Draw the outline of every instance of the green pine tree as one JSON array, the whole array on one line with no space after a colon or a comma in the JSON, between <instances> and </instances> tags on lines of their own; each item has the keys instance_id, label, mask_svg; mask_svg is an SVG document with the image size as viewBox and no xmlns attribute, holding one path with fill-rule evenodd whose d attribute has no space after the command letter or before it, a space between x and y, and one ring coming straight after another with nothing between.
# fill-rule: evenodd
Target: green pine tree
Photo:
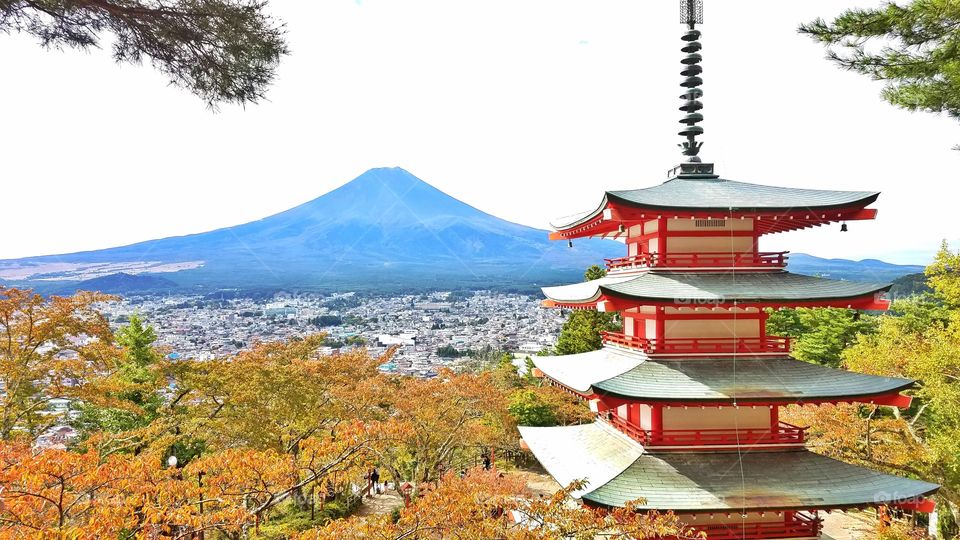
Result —
<instances>
[{"instance_id":1,"label":"green pine tree","mask_svg":"<svg viewBox=\"0 0 960 540\"><path fill-rule=\"evenodd\" d=\"M909 110L943 113L960 120L960 7L958 0L912 0L902 5L890 2L874 8L859 8L847 10L831 22L819 19L800 26L800 31L825 44L828 48L828 58L843 68L887 82L881 96L890 103Z\"/></svg>"},{"instance_id":2,"label":"green pine tree","mask_svg":"<svg viewBox=\"0 0 960 540\"><path fill-rule=\"evenodd\" d=\"M840 367L842 351L852 345L856 340L858 335L871 333L876 330L877 323L875 317L868 316L851 309L829 308L798 308L775 311L771 313L767 325L767 334L793 338L792 355L798 359L832 367Z\"/></svg>"},{"instance_id":3,"label":"green pine tree","mask_svg":"<svg viewBox=\"0 0 960 540\"><path fill-rule=\"evenodd\" d=\"M114 376L116 385L121 389L107 397L103 403L83 403L78 405L78 414L73 424L83 438L100 431L118 433L146 426L156 418L163 403L163 398L160 392L164 381L163 375L158 368L161 356L154 346L157 336L153 327L145 324L137 313L130 317L129 323L115 333L116 342L123 348L121 361Z\"/></svg>"},{"instance_id":4,"label":"green pine tree","mask_svg":"<svg viewBox=\"0 0 960 540\"><path fill-rule=\"evenodd\" d=\"M168 76L172 84L186 88L212 105L221 102L244 104L258 101L274 78L279 59L288 52L283 25L266 13L266 3L255 0L171 0L167 1L129 0L106 2L99 0L0 0L0 34L19 32L35 36L43 47L93 49L108 43L115 61L139 64L147 61Z\"/></svg>"},{"instance_id":5,"label":"green pine tree","mask_svg":"<svg viewBox=\"0 0 960 540\"><path fill-rule=\"evenodd\" d=\"M586 311L572 311L562 329L555 348L555 353L561 355L575 354L596 350L602 347L601 331L617 331L619 327L615 313L607 313L588 310ZM595 265L588 268L584 275L586 282L606 276L606 271L600 267Z\"/></svg>"}]
</instances>

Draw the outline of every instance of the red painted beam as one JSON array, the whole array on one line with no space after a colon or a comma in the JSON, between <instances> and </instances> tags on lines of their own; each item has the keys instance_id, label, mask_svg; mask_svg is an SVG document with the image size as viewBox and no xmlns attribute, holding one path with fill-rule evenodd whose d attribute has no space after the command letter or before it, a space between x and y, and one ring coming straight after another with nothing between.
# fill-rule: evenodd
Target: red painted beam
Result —
<instances>
[{"instance_id":1,"label":"red painted beam","mask_svg":"<svg viewBox=\"0 0 960 540\"><path fill-rule=\"evenodd\" d=\"M580 310L595 310L597 302L606 302L606 312L623 311L641 306L722 308L743 307L770 308L818 307L830 307L882 311L889 309L890 301L883 299L875 299L871 296L843 299L814 300L810 301L785 301L779 302L742 300L737 302L697 303L680 303L672 301L640 300L634 300L602 295L599 299L583 302L562 302L550 300L545 300L541 303L543 307L562 308Z\"/></svg>"},{"instance_id":2,"label":"red painted beam","mask_svg":"<svg viewBox=\"0 0 960 540\"><path fill-rule=\"evenodd\" d=\"M617 311L621 311L642 306L683 307L716 307L720 308L743 307L772 308L805 307L831 307L848 308L864 310L887 310L891 301L880 298L873 294L843 299L808 300L802 301L762 301L740 300L733 302L699 303L691 302L685 303L674 301L623 298L614 296L610 294L603 294L599 299L588 303L607 300L611 302L610 306L614 306Z\"/></svg>"},{"instance_id":3,"label":"red painted beam","mask_svg":"<svg viewBox=\"0 0 960 540\"><path fill-rule=\"evenodd\" d=\"M827 404L850 403L870 403L878 405L904 408L908 406L912 398L895 392L876 396L855 396L799 401L794 397L785 397L781 399L766 397L761 400L754 401L742 398L738 399L738 407L777 407L789 405L809 405L818 406ZM660 401L656 400L628 398L616 396L594 394L589 399L599 399L612 409L622 404L639 403L655 406L682 408L717 407L734 407L731 401Z\"/></svg>"},{"instance_id":4,"label":"red painted beam","mask_svg":"<svg viewBox=\"0 0 960 540\"><path fill-rule=\"evenodd\" d=\"M906 501L894 504L893 506L904 510L913 511L917 511L925 513L932 513L936 508L936 503L934 500L926 498L920 498L920 500Z\"/></svg>"}]
</instances>

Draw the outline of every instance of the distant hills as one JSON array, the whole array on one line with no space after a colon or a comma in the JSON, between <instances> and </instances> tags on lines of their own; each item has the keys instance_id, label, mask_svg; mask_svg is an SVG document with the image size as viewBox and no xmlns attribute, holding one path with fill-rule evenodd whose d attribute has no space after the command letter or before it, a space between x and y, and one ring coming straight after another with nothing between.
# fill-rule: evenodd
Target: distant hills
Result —
<instances>
[{"instance_id":1,"label":"distant hills","mask_svg":"<svg viewBox=\"0 0 960 540\"><path fill-rule=\"evenodd\" d=\"M210 291L227 288L266 291L276 289L327 290L341 289L390 291L447 288L491 288L505 290L533 290L538 285L580 280L585 267L624 254L624 244L609 240L577 240L571 249L566 243L547 240L547 232L497 218L451 197L400 168L372 169L335 190L289 210L254 222L197 234L153 240L115 248L69 254L0 261L0 282L55 293L71 292L77 288L124 294L149 291ZM900 276L923 271L922 267L891 264L876 260L825 259L803 254L790 254L790 269L794 272L852 280L891 281Z\"/></svg>"},{"instance_id":2,"label":"distant hills","mask_svg":"<svg viewBox=\"0 0 960 540\"><path fill-rule=\"evenodd\" d=\"M99 291L114 294L133 294L138 293L172 291L179 289L180 285L169 279L157 275L145 274L130 274L122 272L72 283L51 292L63 295L70 295L79 290L92 291Z\"/></svg>"},{"instance_id":3,"label":"distant hills","mask_svg":"<svg viewBox=\"0 0 960 540\"><path fill-rule=\"evenodd\" d=\"M789 257L789 271L809 275L816 275L838 279L880 282L891 282L903 275L923 272L925 267L916 265L900 265L886 262L875 259L866 259L857 261L844 259L827 259L801 253L791 253Z\"/></svg>"}]
</instances>

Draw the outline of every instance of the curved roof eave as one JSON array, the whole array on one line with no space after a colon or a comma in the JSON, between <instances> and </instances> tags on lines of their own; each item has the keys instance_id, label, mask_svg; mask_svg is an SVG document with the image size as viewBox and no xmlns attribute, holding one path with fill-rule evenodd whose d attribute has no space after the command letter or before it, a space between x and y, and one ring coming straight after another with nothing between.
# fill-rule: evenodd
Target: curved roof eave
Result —
<instances>
[{"instance_id":1,"label":"curved roof eave","mask_svg":"<svg viewBox=\"0 0 960 540\"><path fill-rule=\"evenodd\" d=\"M770 206L741 206L695 206L673 205L661 205L646 203L640 204L620 196L615 192L606 192L604 198L604 205L608 202L613 201L632 207L661 211L672 210L676 211L737 212L748 212L752 213L769 212L788 212L798 210L821 210L844 209L864 207L876 201L881 192L872 192L860 199L840 204L816 205ZM596 210L591 216L597 214Z\"/></svg>"},{"instance_id":2,"label":"curved roof eave","mask_svg":"<svg viewBox=\"0 0 960 540\"><path fill-rule=\"evenodd\" d=\"M612 202L630 207L655 211L712 212L746 212L753 213L772 212L779 213L800 210L836 210L866 207L876 201L881 192L856 191L818 190L772 186L721 179L690 179L676 178L651 187L632 190L605 191L602 200L595 210L580 214L566 222L550 223L555 230L562 231L582 224L596 218ZM737 200L761 199L768 196L769 204L746 203L736 204L715 204L722 198ZM667 200L686 201L695 200L700 197L704 204L675 204L663 202ZM725 188L732 193L710 193L705 188L720 186L720 192ZM696 190L687 189L695 182L703 182ZM781 201L791 201L786 205Z\"/></svg>"},{"instance_id":3,"label":"curved roof eave","mask_svg":"<svg viewBox=\"0 0 960 540\"><path fill-rule=\"evenodd\" d=\"M713 302L724 303L732 301L761 303L766 302L809 302L844 300L860 298L889 290L893 284L837 280L779 271L767 273L727 273L705 274L679 272L647 273L627 280L610 283L598 283L599 295L641 301L682 303L689 302ZM828 287L833 290L827 293L822 292Z\"/></svg>"},{"instance_id":4,"label":"curved roof eave","mask_svg":"<svg viewBox=\"0 0 960 540\"><path fill-rule=\"evenodd\" d=\"M914 386L914 380L858 373L809 363L784 356L779 357L650 359L612 377L591 383L590 390L594 393L627 400L645 400L655 402L696 402L713 403L789 401L804 402L843 400L853 398L859 401L901 392ZM735 362L738 369L732 369Z\"/></svg>"},{"instance_id":5,"label":"curved roof eave","mask_svg":"<svg viewBox=\"0 0 960 540\"><path fill-rule=\"evenodd\" d=\"M642 498L646 501L639 509L687 512L717 512L807 509L832 509L875 506L912 500L932 494L940 488L936 484L890 475L846 463L804 450L800 451L727 453L717 452L645 454L611 480L583 495L583 499L605 506L622 507L629 501Z\"/></svg>"}]
</instances>

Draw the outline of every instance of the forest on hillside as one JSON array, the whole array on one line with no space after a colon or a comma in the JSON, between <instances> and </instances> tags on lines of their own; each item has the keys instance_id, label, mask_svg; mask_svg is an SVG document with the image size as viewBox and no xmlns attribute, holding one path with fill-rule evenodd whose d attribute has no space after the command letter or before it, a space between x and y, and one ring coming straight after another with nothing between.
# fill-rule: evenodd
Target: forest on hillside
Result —
<instances>
[{"instance_id":1,"label":"forest on hillside","mask_svg":"<svg viewBox=\"0 0 960 540\"><path fill-rule=\"evenodd\" d=\"M674 517L640 514L630 508L606 512L568 505L567 493L576 483L549 497L535 497L514 469L529 458L520 454L517 423L540 426L582 422L592 414L568 395L519 373L509 357L496 355L460 373L445 371L430 379L384 375L376 369L391 356L373 358L362 347L323 357L318 352L325 340L323 333L292 341L261 344L234 356L208 361L172 360L156 345L156 331L136 315L114 333L97 307L114 299L96 292L47 298L23 290L0 288L0 513L0 538L196 538L221 539L312 538L424 538L519 538L591 537L614 526L626 539L684 531ZM369 493L372 468L377 468L380 486L407 501L390 512L354 515ZM62 426L74 427L78 437L61 439Z\"/></svg>"}]
</instances>

